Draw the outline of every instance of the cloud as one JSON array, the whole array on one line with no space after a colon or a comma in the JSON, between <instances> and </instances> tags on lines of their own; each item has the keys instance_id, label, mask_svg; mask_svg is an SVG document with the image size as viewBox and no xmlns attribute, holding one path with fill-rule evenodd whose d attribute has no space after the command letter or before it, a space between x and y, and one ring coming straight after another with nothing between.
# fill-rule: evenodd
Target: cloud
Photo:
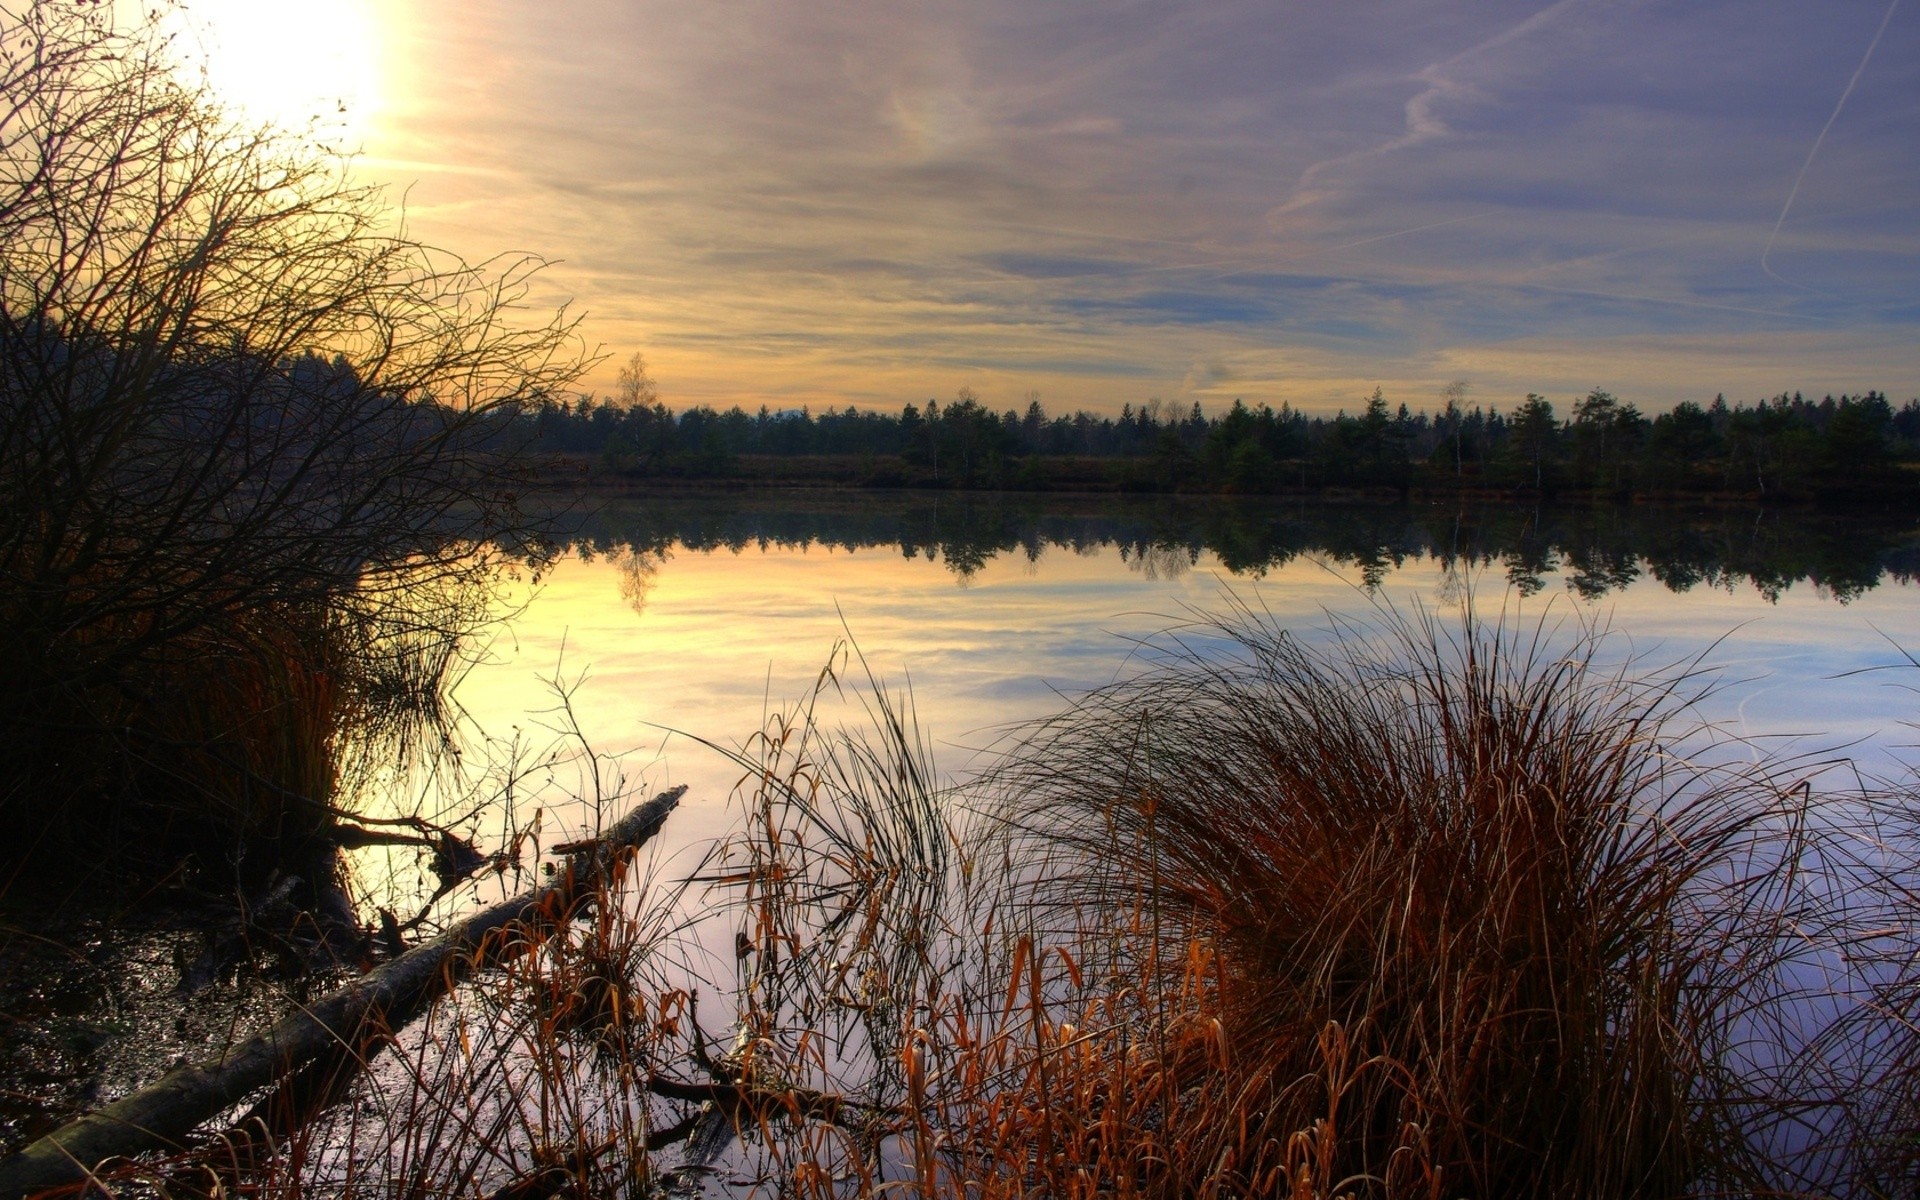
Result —
<instances>
[{"instance_id":1,"label":"cloud","mask_svg":"<svg viewBox=\"0 0 1920 1200\"><path fill-rule=\"evenodd\" d=\"M1051 404L1118 405L1155 394L1336 404L1375 377L1416 392L1438 379L1544 372L1527 390L1667 370L1688 389L1713 376L1825 390L1857 364L1895 392L1920 391L1913 360L1920 195L1920 22L1897 13L1781 223L1766 276L1760 257L1800 167L1887 9L1882 0L1808 6L1789 0L1370 1L1359 7L1243 0L1192 2L933 0L909 6L608 0L561 5L415 0L387 32L399 73L365 166L409 191L414 230L468 255L524 247L558 258L542 295L586 308L591 337L647 352L668 401L899 404L970 382L997 406L1038 387ZM1688 364L1651 339L1680 339L1704 358Z\"/></svg>"}]
</instances>

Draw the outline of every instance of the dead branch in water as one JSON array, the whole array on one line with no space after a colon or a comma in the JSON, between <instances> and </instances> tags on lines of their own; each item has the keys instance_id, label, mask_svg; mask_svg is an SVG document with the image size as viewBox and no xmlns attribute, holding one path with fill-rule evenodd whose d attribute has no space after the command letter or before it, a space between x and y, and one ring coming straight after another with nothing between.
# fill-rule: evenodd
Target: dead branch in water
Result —
<instances>
[{"instance_id":1,"label":"dead branch in water","mask_svg":"<svg viewBox=\"0 0 1920 1200\"><path fill-rule=\"evenodd\" d=\"M538 942L538 932L565 923L609 877L625 853L642 846L658 832L685 792L684 785L665 791L635 809L597 839L579 844L549 885L474 914L431 942L422 944L235 1047L216 1062L176 1069L152 1084L42 1138L0 1163L0 1198L86 1180L90 1168L108 1158L176 1148L195 1127L319 1059L343 1054L352 1059L370 1051L476 968L524 953Z\"/></svg>"}]
</instances>

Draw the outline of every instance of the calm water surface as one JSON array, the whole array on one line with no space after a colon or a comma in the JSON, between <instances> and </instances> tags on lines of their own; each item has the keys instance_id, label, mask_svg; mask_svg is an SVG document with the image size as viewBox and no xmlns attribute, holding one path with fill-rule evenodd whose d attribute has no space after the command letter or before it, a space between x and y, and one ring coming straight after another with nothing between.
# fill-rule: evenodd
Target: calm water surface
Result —
<instances>
[{"instance_id":1,"label":"calm water surface","mask_svg":"<svg viewBox=\"0 0 1920 1200\"><path fill-rule=\"evenodd\" d=\"M1666 510L1573 513L1313 505L762 495L625 500L568 517L563 548L539 581L513 597L520 609L458 688L458 698L489 736L541 750L557 739L554 681L569 687L574 721L597 751L616 753L637 794L684 782L691 790L651 859L663 878L686 878L707 848L736 825L732 792L742 770L704 743L736 747L808 692L837 646L851 638L877 676L910 693L943 772L956 778L990 762L1012 726L1055 712L1075 695L1138 669L1158 637L1206 638L1195 624L1241 605L1305 639L1327 642L1342 623L1378 621L1383 606L1458 620L1468 605L1526 630L1543 621L1569 641L1592 621L1614 629L1606 653L1654 668L1704 655L1719 683L1697 714L1738 739L1726 752L1795 755L1831 762L1821 786L1850 786L1849 759L1885 776L1906 769L1920 674L1902 654L1920 648L1920 535L1909 518ZM674 985L730 992L738 965L726 889L693 887L675 900ZM489 850L544 807L548 843L596 818L575 800L586 779L577 758L533 775L511 812L484 813L477 832ZM1781 968L1788 994L1812 998L1787 1013L1814 1030L1843 1003L1828 987L1842 964L1821 951ZM1744 1052L1757 1064L1791 1053L1755 1033ZM1813 1136L1797 1126L1771 1135L1792 1149ZM518 878L480 881L481 892L525 882ZM857 703L830 714L860 719ZM389 879L421 868L411 857Z\"/></svg>"},{"instance_id":2,"label":"calm water surface","mask_svg":"<svg viewBox=\"0 0 1920 1200\"><path fill-rule=\"evenodd\" d=\"M1335 619L1375 616L1379 604L1457 614L1469 593L1480 611L1520 622L1603 623L1618 631L1610 652L1659 665L1705 653L1721 684L1701 715L1781 753L1839 752L1883 773L1900 767L1920 705L1902 650L1920 651L1920 539L1910 518L1668 510L1586 513L1324 505L839 497L807 494L621 499L567 517L567 547L537 585L518 589L519 612L460 686L456 696L488 735L547 745L557 720L550 680L570 680L579 726L598 750L618 753L637 790L689 783L688 802L676 820L684 844L724 830L738 768L694 738L734 747L808 690L838 643L851 638L879 677L910 692L943 772L965 774L1011 725L1056 711L1067 698L1136 667L1140 643L1240 602L1265 610L1278 625L1321 640Z\"/></svg>"}]
</instances>

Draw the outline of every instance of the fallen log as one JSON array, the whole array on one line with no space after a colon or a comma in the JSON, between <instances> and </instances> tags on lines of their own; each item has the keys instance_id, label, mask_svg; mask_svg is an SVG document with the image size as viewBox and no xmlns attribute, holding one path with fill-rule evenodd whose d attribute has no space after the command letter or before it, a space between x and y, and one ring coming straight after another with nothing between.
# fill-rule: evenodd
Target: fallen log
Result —
<instances>
[{"instance_id":1,"label":"fallen log","mask_svg":"<svg viewBox=\"0 0 1920 1200\"><path fill-rule=\"evenodd\" d=\"M192 1130L312 1062L345 1051L356 1055L407 1023L474 969L515 955L536 945L538 932L567 922L610 875L623 854L646 843L658 832L686 790L684 784L643 803L596 839L576 844L550 884L470 916L430 942L425 942L227 1051L218 1061L178 1068L148 1086L62 1127L0 1162L0 1197L9 1198L87 1180L93 1167L107 1159L178 1148Z\"/></svg>"}]
</instances>

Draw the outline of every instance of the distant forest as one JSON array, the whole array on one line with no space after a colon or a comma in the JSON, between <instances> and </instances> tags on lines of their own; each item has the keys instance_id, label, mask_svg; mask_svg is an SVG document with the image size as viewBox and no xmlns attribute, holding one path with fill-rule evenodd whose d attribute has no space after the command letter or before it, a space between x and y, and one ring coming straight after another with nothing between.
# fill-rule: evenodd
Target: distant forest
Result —
<instances>
[{"instance_id":1,"label":"distant forest","mask_svg":"<svg viewBox=\"0 0 1920 1200\"><path fill-rule=\"evenodd\" d=\"M676 412L658 402L549 401L523 414L539 450L562 454L575 471L632 480L728 479L946 488L1261 493L1340 488L1578 493L1605 496L1722 493L1765 499L1892 498L1920 492L1920 399L1897 408L1880 392L1812 399L1788 393L1753 404L1687 403L1650 417L1604 390L1593 390L1563 415L1544 397L1532 394L1507 413L1451 400L1437 414L1391 406L1378 389L1359 413L1322 416L1237 402L1220 414L1154 402L1108 414L1052 415L1034 398L1021 410L994 411L965 389L953 401L906 405L898 414L857 410L797 411L691 408Z\"/></svg>"}]
</instances>

